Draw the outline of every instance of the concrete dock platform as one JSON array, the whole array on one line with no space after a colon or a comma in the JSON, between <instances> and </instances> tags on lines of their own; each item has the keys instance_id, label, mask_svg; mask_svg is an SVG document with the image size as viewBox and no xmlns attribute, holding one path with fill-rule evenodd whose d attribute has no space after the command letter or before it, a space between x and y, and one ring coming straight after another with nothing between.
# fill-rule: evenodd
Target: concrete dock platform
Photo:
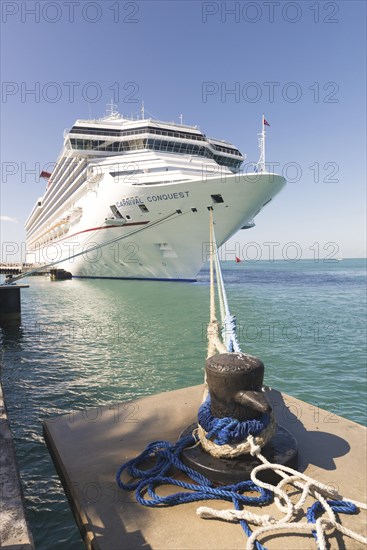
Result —
<instances>
[{"instance_id":1,"label":"concrete dock platform","mask_svg":"<svg viewBox=\"0 0 367 550\"><path fill-rule=\"evenodd\" d=\"M0 384L0 548L7 550L34 550L33 540L26 519L19 474L17 466L13 440L8 421L1 383Z\"/></svg>"},{"instance_id":2,"label":"concrete dock platform","mask_svg":"<svg viewBox=\"0 0 367 550\"><path fill-rule=\"evenodd\" d=\"M230 550L246 548L246 537L238 523L199 519L195 511L204 504L218 509L233 508L231 503L220 501L205 501L164 508L149 508L141 506L135 501L134 494L119 489L115 481L116 472L122 463L140 454L151 441L160 440L175 442L183 429L195 421L203 390L203 386L195 386L127 402L56 417L45 422L44 435L87 548L102 550L136 549L173 550ZM325 484L332 486L345 497L362 502L366 502L366 428L317 407L270 389L268 393L278 423L293 433L299 444L299 470ZM270 549L316 548L315 540L309 535L282 532L264 537L259 541ZM358 515L339 515L344 526L366 536L366 512L362 510ZM327 538L330 548L363 549L364 545L339 533ZM272 503L264 508L248 507L253 513L281 515ZM159 494L172 493L171 488L159 488Z\"/></svg>"}]
</instances>

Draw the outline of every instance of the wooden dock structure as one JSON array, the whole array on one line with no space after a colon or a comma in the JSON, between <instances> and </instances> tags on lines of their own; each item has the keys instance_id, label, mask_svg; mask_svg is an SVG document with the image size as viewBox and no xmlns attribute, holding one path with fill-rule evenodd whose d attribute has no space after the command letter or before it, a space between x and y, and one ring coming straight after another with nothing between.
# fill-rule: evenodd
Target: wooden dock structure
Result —
<instances>
[{"instance_id":1,"label":"wooden dock structure","mask_svg":"<svg viewBox=\"0 0 367 550\"><path fill-rule=\"evenodd\" d=\"M12 263L0 263L0 274L11 275L19 275L35 269L42 268L42 264L33 264L17 262ZM43 270L41 269L31 275L48 275L51 269L45 265Z\"/></svg>"}]
</instances>

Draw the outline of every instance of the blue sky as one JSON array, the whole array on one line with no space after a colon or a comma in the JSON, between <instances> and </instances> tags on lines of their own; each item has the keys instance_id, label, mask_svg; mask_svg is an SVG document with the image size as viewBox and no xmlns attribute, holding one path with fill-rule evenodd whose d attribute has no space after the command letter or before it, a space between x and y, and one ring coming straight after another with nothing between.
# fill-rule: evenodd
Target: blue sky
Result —
<instances>
[{"instance_id":1,"label":"blue sky","mask_svg":"<svg viewBox=\"0 0 367 550\"><path fill-rule=\"evenodd\" d=\"M33 172L56 160L61 148L63 131L77 119L104 116L107 101L113 97L124 115L138 114L141 100L145 102L146 113L163 120L177 120L183 112L184 122L198 125L206 135L232 141L252 162L258 158L257 136L263 111L271 126L267 133L267 161L278 163L275 170L291 179L285 190L257 217L257 226L232 238L227 250L236 248L249 258L269 259L269 242L274 243L276 257L324 258L329 254L346 257L365 257L366 151L366 65L365 2L266 1L252 2L148 1L119 2L106 0L102 2L2 2L1 76L2 80L1 115L1 241L20 248L24 238L23 225L36 199L44 193L45 184ZM257 244L250 251L249 242Z\"/></svg>"}]
</instances>

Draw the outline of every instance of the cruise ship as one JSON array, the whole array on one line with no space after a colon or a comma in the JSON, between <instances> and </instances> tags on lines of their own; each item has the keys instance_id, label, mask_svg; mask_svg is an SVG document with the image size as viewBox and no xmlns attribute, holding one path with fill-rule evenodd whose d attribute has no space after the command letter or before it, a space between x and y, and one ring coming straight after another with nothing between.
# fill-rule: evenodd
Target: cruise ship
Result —
<instances>
[{"instance_id":1,"label":"cruise ship","mask_svg":"<svg viewBox=\"0 0 367 550\"><path fill-rule=\"evenodd\" d=\"M44 196L38 199L26 222L27 261L43 264L56 263L76 277L182 280L194 280L209 256L209 210L213 211L217 244L222 245L239 230L252 227L256 216L286 184L284 177L265 171L265 137L264 116L260 143L261 151L259 163L247 174L242 168L245 157L232 143L208 137L195 126L172 122L168 123L145 117L143 109L140 118L132 119L121 116L111 102L110 110L105 117L97 120L77 120L70 130L65 131L63 147L52 172L42 172L41 176L48 180Z\"/></svg>"}]
</instances>

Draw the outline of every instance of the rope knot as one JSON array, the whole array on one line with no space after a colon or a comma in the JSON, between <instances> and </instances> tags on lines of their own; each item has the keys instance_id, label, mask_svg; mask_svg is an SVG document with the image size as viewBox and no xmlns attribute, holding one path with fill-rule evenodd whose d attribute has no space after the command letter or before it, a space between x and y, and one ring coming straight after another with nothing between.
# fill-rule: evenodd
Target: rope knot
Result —
<instances>
[{"instance_id":1,"label":"rope knot","mask_svg":"<svg viewBox=\"0 0 367 550\"><path fill-rule=\"evenodd\" d=\"M247 439L248 443L249 441L250 448L250 452L251 456L257 456L261 453L261 449L260 445L255 444L255 443L254 439L252 435L249 435Z\"/></svg>"}]
</instances>

